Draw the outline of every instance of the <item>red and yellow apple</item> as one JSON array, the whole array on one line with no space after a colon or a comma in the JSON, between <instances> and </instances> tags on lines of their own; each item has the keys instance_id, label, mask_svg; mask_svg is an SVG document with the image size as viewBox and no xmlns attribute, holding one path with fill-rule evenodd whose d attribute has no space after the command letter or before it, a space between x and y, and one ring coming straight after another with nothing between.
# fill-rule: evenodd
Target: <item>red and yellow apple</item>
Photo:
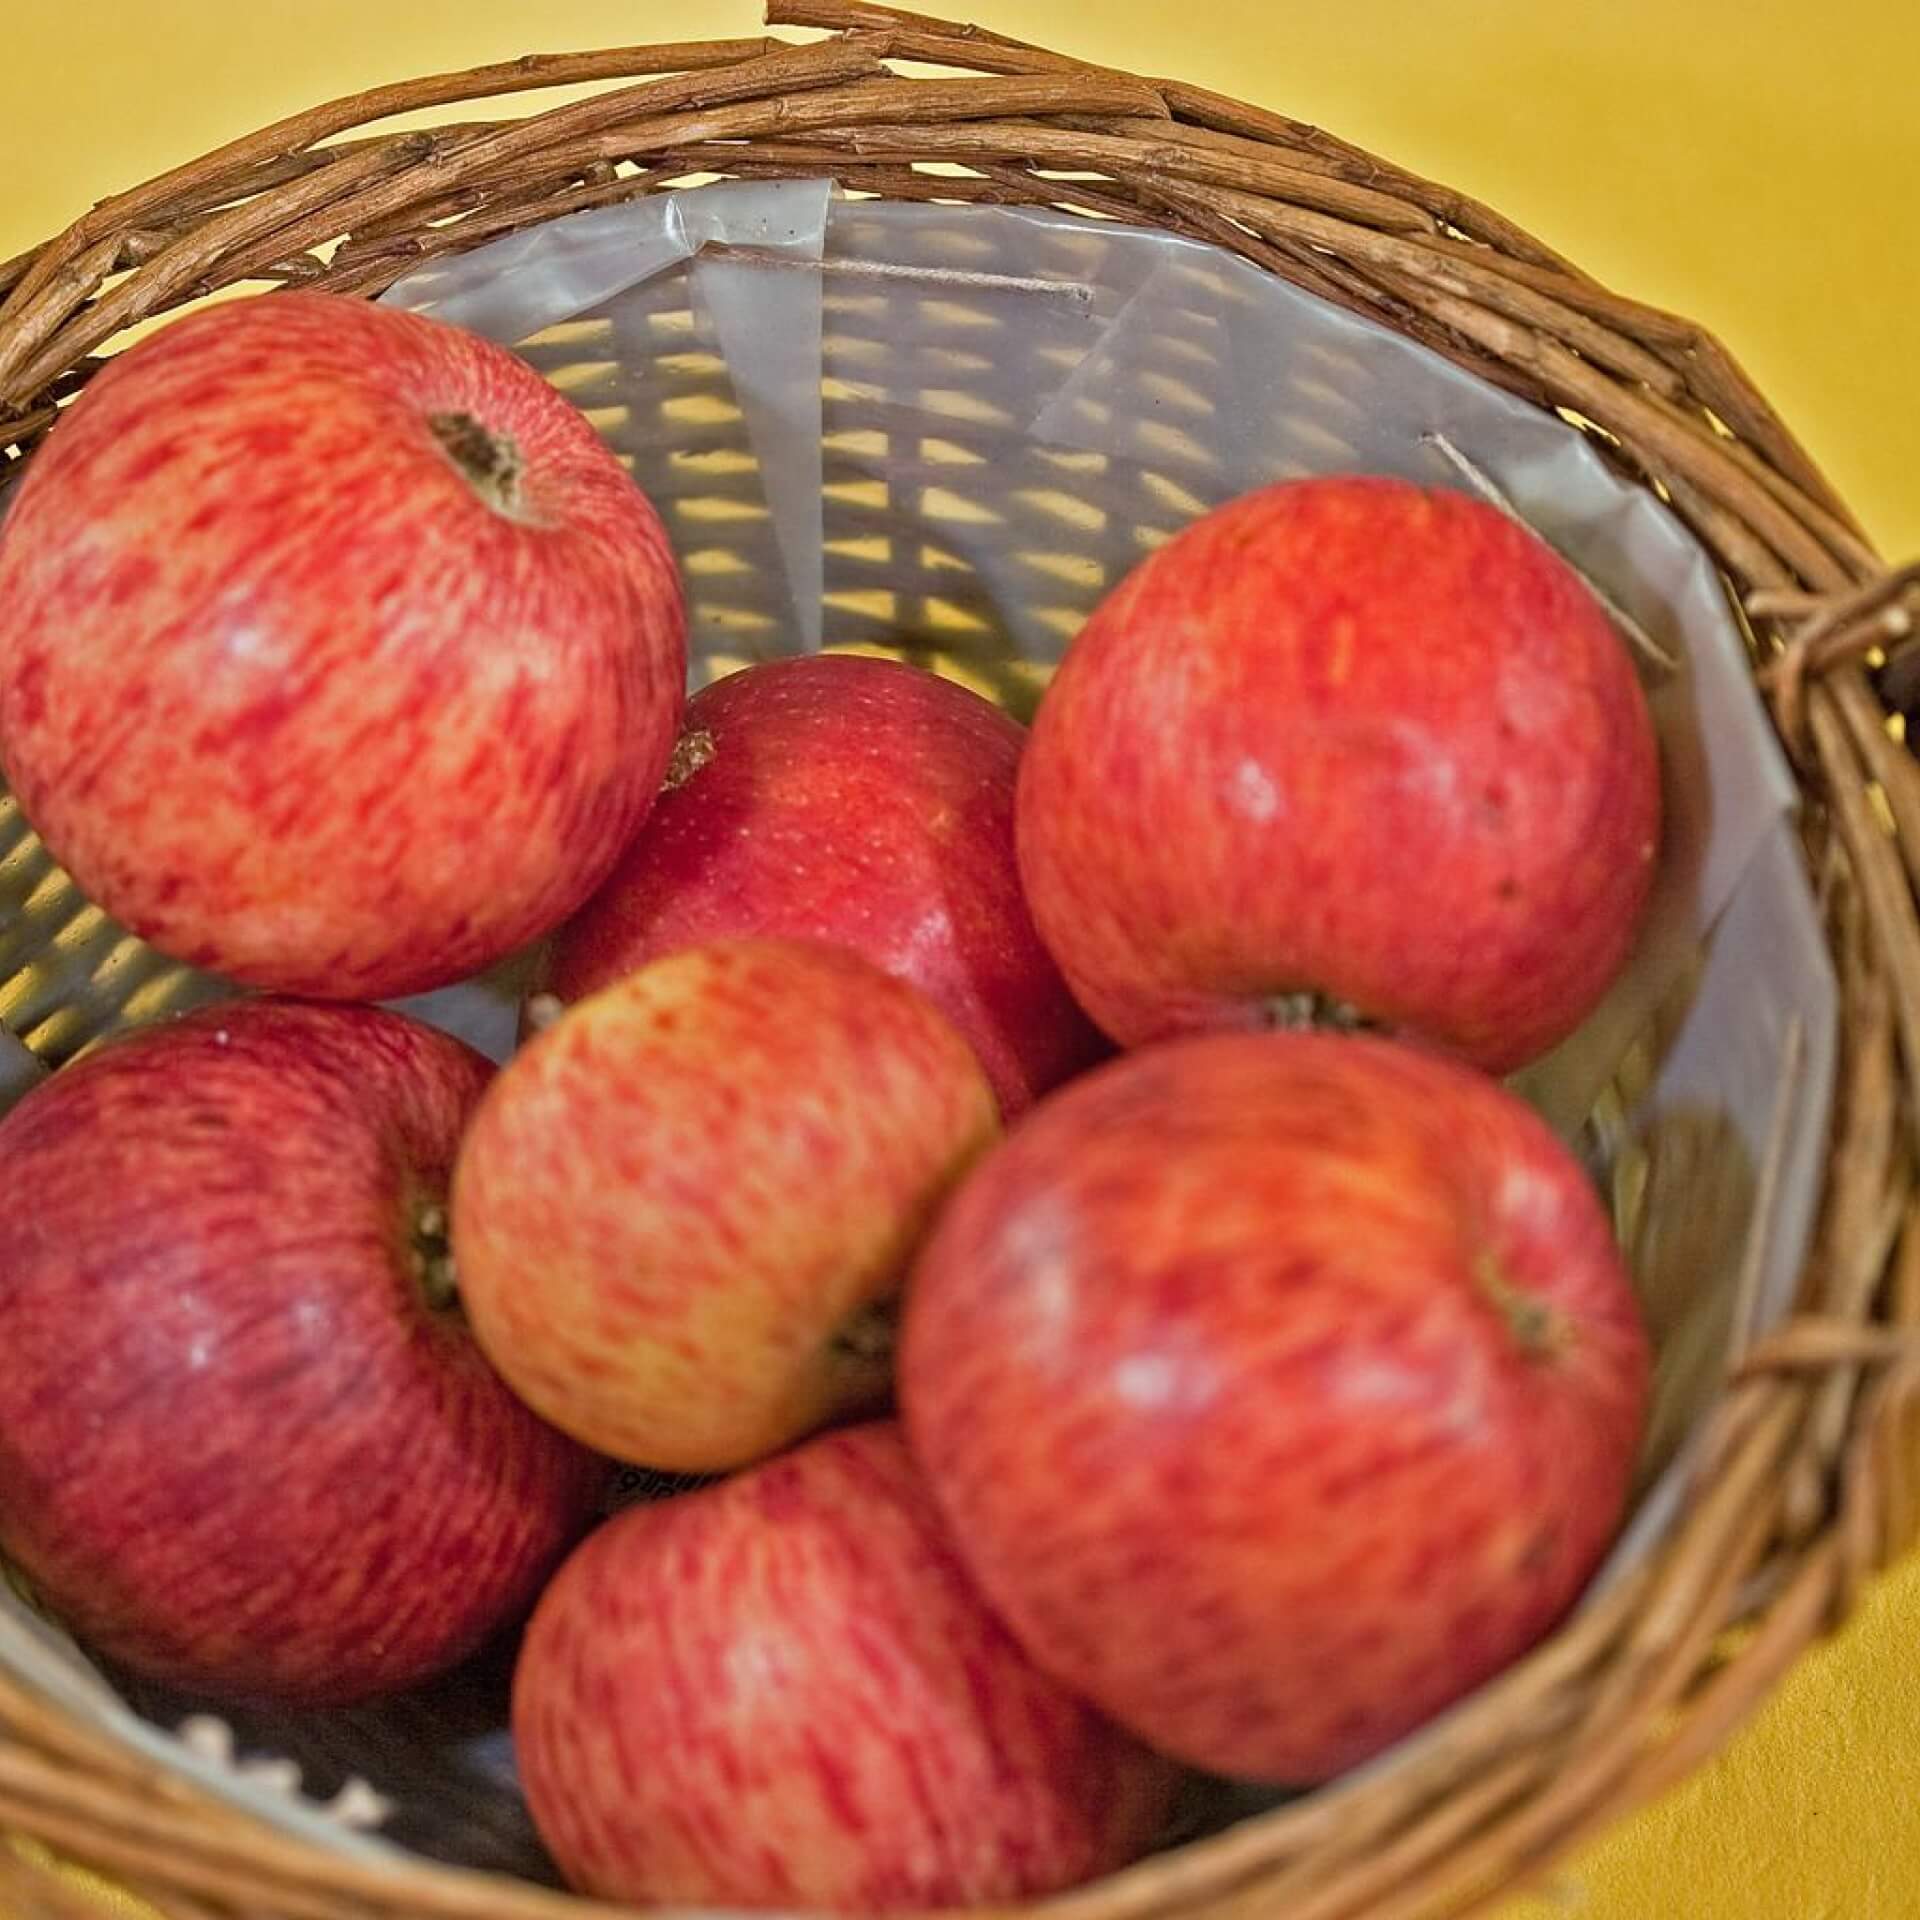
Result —
<instances>
[{"instance_id":1,"label":"red and yellow apple","mask_svg":"<svg viewBox=\"0 0 1920 1920\"><path fill-rule=\"evenodd\" d=\"M1562 1618L1616 1534L1643 1426L1649 1345L1606 1218L1581 1169L1535 1114L1494 1083L1453 1062L1375 1037L1279 1033L1195 1037L1140 1050L1053 1095L980 1164L942 1214L907 1291L898 1394L909 1437L979 1585L1040 1665L1160 1750L1215 1772L1306 1786L1376 1754L1515 1659Z\"/></svg>"},{"instance_id":2,"label":"red and yellow apple","mask_svg":"<svg viewBox=\"0 0 1920 1920\"><path fill-rule=\"evenodd\" d=\"M738 940L680 949L575 1004L512 1058L483 1100L458 1158L451 1218L460 1292L479 1341L528 1404L589 1445L625 1461L677 1472L726 1471L769 1453L833 1418L878 1404L890 1389L894 1292L936 1206L998 1130L993 1093L967 1042L920 993L843 949L797 941Z\"/></svg>"},{"instance_id":3,"label":"red and yellow apple","mask_svg":"<svg viewBox=\"0 0 1920 1920\"><path fill-rule=\"evenodd\" d=\"M1026 1898L1120 1867L1149 1844L1170 1803L1176 1772L1037 1671L986 1607L959 1563L893 1422L875 1422L818 1437L725 1483L619 1515L574 1554L543 1596L524 1642L514 1681L513 1726L521 1779L538 1828L570 1882L601 1897L658 1905L900 1912Z\"/></svg>"},{"instance_id":4,"label":"red and yellow apple","mask_svg":"<svg viewBox=\"0 0 1920 1920\"><path fill-rule=\"evenodd\" d=\"M684 619L676 570L655 512L577 410L507 351L447 325L348 299L297 293L222 305L182 318L114 359L72 404L32 463L0 531L0 763L28 818L92 900L172 956L252 985L335 998L383 998L448 983L547 931L593 891L648 810L666 768L684 699Z\"/></svg>"},{"instance_id":5,"label":"red and yellow apple","mask_svg":"<svg viewBox=\"0 0 1920 1920\"><path fill-rule=\"evenodd\" d=\"M1024 729L972 691L907 664L858 656L817 655L756 665L722 679L692 698L673 782L603 888L553 943L549 984L570 1001L675 948L742 934L808 938L845 946L921 989L974 1045L1008 1117L1097 1056L1102 1046L1039 939L1022 895L1013 846L1014 795Z\"/></svg>"},{"instance_id":6,"label":"red and yellow apple","mask_svg":"<svg viewBox=\"0 0 1920 1920\"><path fill-rule=\"evenodd\" d=\"M456 1663L523 1610L596 1510L609 1470L514 1399L438 1291L445 1254L445 1197L457 1140L491 1069L457 1040L376 1009L258 1002L219 1007L115 1041L58 1073L0 1120L0 1156L16 1201L0 1213L0 1546L77 1636L109 1660L180 1687L248 1700L337 1704L406 1687Z\"/></svg>"},{"instance_id":7,"label":"red and yellow apple","mask_svg":"<svg viewBox=\"0 0 1920 1920\"><path fill-rule=\"evenodd\" d=\"M1655 733L1633 667L1603 610L1573 570L1528 530L1481 502L1380 477L1286 483L1242 498L1196 521L1129 575L1088 620L1044 698L1021 769L1018 856L1032 914L1079 1000L1125 1045L1185 1032L1360 1021L1439 1045L1490 1071L1509 1071L1549 1049L1592 1009L1629 954L1650 890L1661 821Z\"/></svg>"}]
</instances>

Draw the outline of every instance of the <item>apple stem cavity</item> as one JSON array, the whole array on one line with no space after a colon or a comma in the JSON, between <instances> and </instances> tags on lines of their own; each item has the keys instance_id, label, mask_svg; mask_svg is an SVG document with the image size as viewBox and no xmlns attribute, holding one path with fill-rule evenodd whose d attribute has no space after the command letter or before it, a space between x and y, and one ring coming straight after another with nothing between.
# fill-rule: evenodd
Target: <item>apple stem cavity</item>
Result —
<instances>
[{"instance_id":1,"label":"apple stem cavity","mask_svg":"<svg viewBox=\"0 0 1920 1920\"><path fill-rule=\"evenodd\" d=\"M1567 1329L1562 1316L1546 1302L1514 1286L1504 1278L1493 1255L1482 1253L1475 1264L1475 1274L1482 1292L1504 1319L1517 1344L1529 1358L1545 1362L1559 1359L1567 1344Z\"/></svg>"},{"instance_id":2,"label":"apple stem cavity","mask_svg":"<svg viewBox=\"0 0 1920 1920\"><path fill-rule=\"evenodd\" d=\"M428 415L428 426L457 469L490 508L508 518L522 518L520 479L525 465L518 445L510 436L487 429L474 415L463 411L441 411Z\"/></svg>"},{"instance_id":3,"label":"apple stem cavity","mask_svg":"<svg viewBox=\"0 0 1920 1920\"><path fill-rule=\"evenodd\" d=\"M831 1340L831 1351L839 1379L838 1406L849 1412L882 1404L890 1392L901 1310L897 1297L865 1302L840 1323Z\"/></svg>"},{"instance_id":4,"label":"apple stem cavity","mask_svg":"<svg viewBox=\"0 0 1920 1920\"><path fill-rule=\"evenodd\" d=\"M1343 1033L1378 1031L1378 1025L1350 1004L1311 989L1268 996L1264 1003L1267 1027L1280 1031L1326 1031Z\"/></svg>"},{"instance_id":5,"label":"apple stem cavity","mask_svg":"<svg viewBox=\"0 0 1920 1920\"><path fill-rule=\"evenodd\" d=\"M420 1206L416 1212L410 1242L409 1265L424 1301L431 1312L444 1313L457 1309L459 1302L457 1274L449 1237L448 1217L444 1205L431 1201Z\"/></svg>"}]
</instances>

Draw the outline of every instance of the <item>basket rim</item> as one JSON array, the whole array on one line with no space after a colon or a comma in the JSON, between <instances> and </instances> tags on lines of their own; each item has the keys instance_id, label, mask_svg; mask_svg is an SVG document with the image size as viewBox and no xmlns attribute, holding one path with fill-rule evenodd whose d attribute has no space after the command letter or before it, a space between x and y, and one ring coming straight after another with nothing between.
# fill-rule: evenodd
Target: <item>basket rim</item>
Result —
<instances>
[{"instance_id":1,"label":"basket rim","mask_svg":"<svg viewBox=\"0 0 1920 1920\"><path fill-rule=\"evenodd\" d=\"M426 260L568 212L637 197L699 176L818 177L889 197L1063 207L1204 239L1437 351L1495 385L1588 426L1615 467L1663 497L1720 567L1754 634L1757 677L1802 784L1804 857L1828 918L1841 999L1841 1055L1824 1200L1795 1316L1746 1356L1717 1408L1694 1486L1662 1550L1399 1759L1043 1904L1065 1920L1213 1914L1285 1899L1291 1920L1437 1920L1502 1899L1598 1829L1669 1788L1720 1745L1807 1646L1850 1613L1866 1580L1920 1536L1920 1497L1903 1462L1920 1416L1920 1201L1912 1198L1920 1060L1920 769L1888 723L1918 668L1901 646L1920 611L1920 564L1890 570L1789 429L1720 343L1692 323L1611 292L1493 210L1301 122L1177 81L1143 79L989 32L857 0L772 0L768 25L829 30L804 46L770 37L539 56L377 88L294 115L109 199L0 269L0 489L5 487L126 329L241 281L373 296ZM60 1709L21 1677L0 1669L0 1828L32 1837L162 1900L291 1915L576 1915L625 1909L419 1860L360 1861L275 1831ZM358 135L387 117L586 81L603 90L524 118ZM0 1845L0 1893L23 1874L43 1900L54 1883ZM949 160L965 178L917 170Z\"/></svg>"}]
</instances>

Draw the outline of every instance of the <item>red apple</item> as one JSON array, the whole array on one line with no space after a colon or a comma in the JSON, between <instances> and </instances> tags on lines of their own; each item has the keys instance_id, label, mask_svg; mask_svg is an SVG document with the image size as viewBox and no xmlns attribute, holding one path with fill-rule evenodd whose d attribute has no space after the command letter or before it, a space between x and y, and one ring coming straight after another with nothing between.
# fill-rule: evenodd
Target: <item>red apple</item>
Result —
<instances>
[{"instance_id":1,"label":"red apple","mask_svg":"<svg viewBox=\"0 0 1920 1920\"><path fill-rule=\"evenodd\" d=\"M908 1290L899 1393L909 1435L980 1586L1042 1666L1164 1752L1221 1773L1302 1785L1322 1781L1379 1751L1514 1659L1560 1619L1616 1533L1645 1413L1649 1348L1606 1218L1578 1166L1531 1110L1470 1070L1382 1039L1315 1033L1195 1037L1127 1056L1045 1102L977 1169L941 1217Z\"/></svg>"},{"instance_id":2,"label":"red apple","mask_svg":"<svg viewBox=\"0 0 1920 1920\"><path fill-rule=\"evenodd\" d=\"M1025 731L988 701L945 679L899 662L823 654L753 666L709 686L690 701L674 790L666 793L600 893L555 941L550 984L563 999L578 998L671 949L738 934L811 938L845 946L921 989L973 1044L1009 1117L1094 1058L1101 1044L1037 936L1020 889L1013 844L1014 792Z\"/></svg>"},{"instance_id":3,"label":"red apple","mask_svg":"<svg viewBox=\"0 0 1920 1920\"><path fill-rule=\"evenodd\" d=\"M94 901L174 957L255 985L345 999L394 996L452 981L546 931L593 891L649 808L676 736L684 689L683 611L675 569L654 511L579 413L519 360L464 331L358 301L297 293L222 305L182 319L116 358L65 414L26 475L0 537L0 762L28 818Z\"/></svg>"},{"instance_id":4,"label":"red apple","mask_svg":"<svg viewBox=\"0 0 1920 1920\"><path fill-rule=\"evenodd\" d=\"M1378 477L1286 483L1242 498L1194 523L1132 573L1087 621L1045 697L1022 768L1018 807L1019 864L1038 926L1081 1001L1110 1034L1128 1045L1187 1031L1364 1019L1504 1072L1548 1050L1591 1009L1626 960L1648 897L1659 835L1658 755L1646 704L1625 650L1582 580L1536 537L1488 505Z\"/></svg>"},{"instance_id":5,"label":"red apple","mask_svg":"<svg viewBox=\"0 0 1920 1920\"><path fill-rule=\"evenodd\" d=\"M1169 1806L1175 1772L1038 1672L994 1618L961 1568L893 1422L834 1432L721 1485L620 1515L573 1556L540 1601L515 1673L513 1724L521 1777L537 1826L567 1878L585 1892L638 1903L896 1912L1014 1899L1058 1889L1124 1864L1148 1845Z\"/></svg>"},{"instance_id":6,"label":"red apple","mask_svg":"<svg viewBox=\"0 0 1920 1920\"><path fill-rule=\"evenodd\" d=\"M222 1006L117 1041L60 1072L0 1120L0 1155L14 1200L0 1216L0 1544L76 1634L107 1658L176 1686L243 1699L336 1703L402 1688L453 1664L524 1608L593 1512L608 1469L523 1408L490 1369L458 1316L432 1298L444 1249L446 1185L458 1137L490 1070L451 1038L382 1010L261 1002Z\"/></svg>"},{"instance_id":7,"label":"red apple","mask_svg":"<svg viewBox=\"0 0 1920 1920\"><path fill-rule=\"evenodd\" d=\"M965 1040L918 992L842 949L790 941L740 940L678 950L577 1004L514 1056L486 1095L461 1151L454 1186L454 1247L465 1310L483 1346L524 1400L601 1452L653 1468L694 1473L728 1470L773 1451L832 1418L877 1404L890 1388L893 1294L937 1204L997 1130L993 1093Z\"/></svg>"}]
</instances>

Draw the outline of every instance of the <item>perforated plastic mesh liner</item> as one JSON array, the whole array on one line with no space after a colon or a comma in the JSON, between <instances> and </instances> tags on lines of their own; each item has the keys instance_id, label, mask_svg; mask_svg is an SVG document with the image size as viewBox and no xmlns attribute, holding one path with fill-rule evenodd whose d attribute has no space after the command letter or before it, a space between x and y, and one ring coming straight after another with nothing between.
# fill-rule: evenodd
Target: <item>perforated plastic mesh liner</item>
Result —
<instances>
[{"instance_id":1,"label":"perforated plastic mesh liner","mask_svg":"<svg viewBox=\"0 0 1920 1920\"><path fill-rule=\"evenodd\" d=\"M1263 482L1306 473L1365 470L1496 494L1580 568L1625 616L1661 735L1668 821L1653 912L1627 976L1576 1036L1520 1083L1607 1183L1662 1355L1643 1496L1603 1580L1645 1552L1673 1515L1690 1432L1741 1345L1785 1311L1810 1233L1834 1068L1836 991L1790 823L1795 791L1754 693L1731 603L1709 559L1650 494L1618 477L1583 433L1220 251L1158 233L1052 213L848 200L805 181L720 185L563 218L417 272L384 296L510 344L585 410L662 510L688 585L697 682L756 659L832 645L884 649L971 683L1026 717L1080 620L1136 561L1201 511ZM222 990L154 956L79 897L0 795L0 1024L0 1106L97 1033ZM304 1755L323 1777L342 1755L402 1804L397 1834L446 1856L525 1866L531 1856L498 1734L495 1680L329 1723L250 1724L248 1737ZM515 969L406 1004L502 1056L513 1041ZM44 1669L53 1646L0 1591L0 1659ZM230 1787L264 1815L355 1847L378 1846L251 1787ZM76 1670L71 1703L159 1740ZM154 1694L140 1704L165 1719L180 1706Z\"/></svg>"}]
</instances>

